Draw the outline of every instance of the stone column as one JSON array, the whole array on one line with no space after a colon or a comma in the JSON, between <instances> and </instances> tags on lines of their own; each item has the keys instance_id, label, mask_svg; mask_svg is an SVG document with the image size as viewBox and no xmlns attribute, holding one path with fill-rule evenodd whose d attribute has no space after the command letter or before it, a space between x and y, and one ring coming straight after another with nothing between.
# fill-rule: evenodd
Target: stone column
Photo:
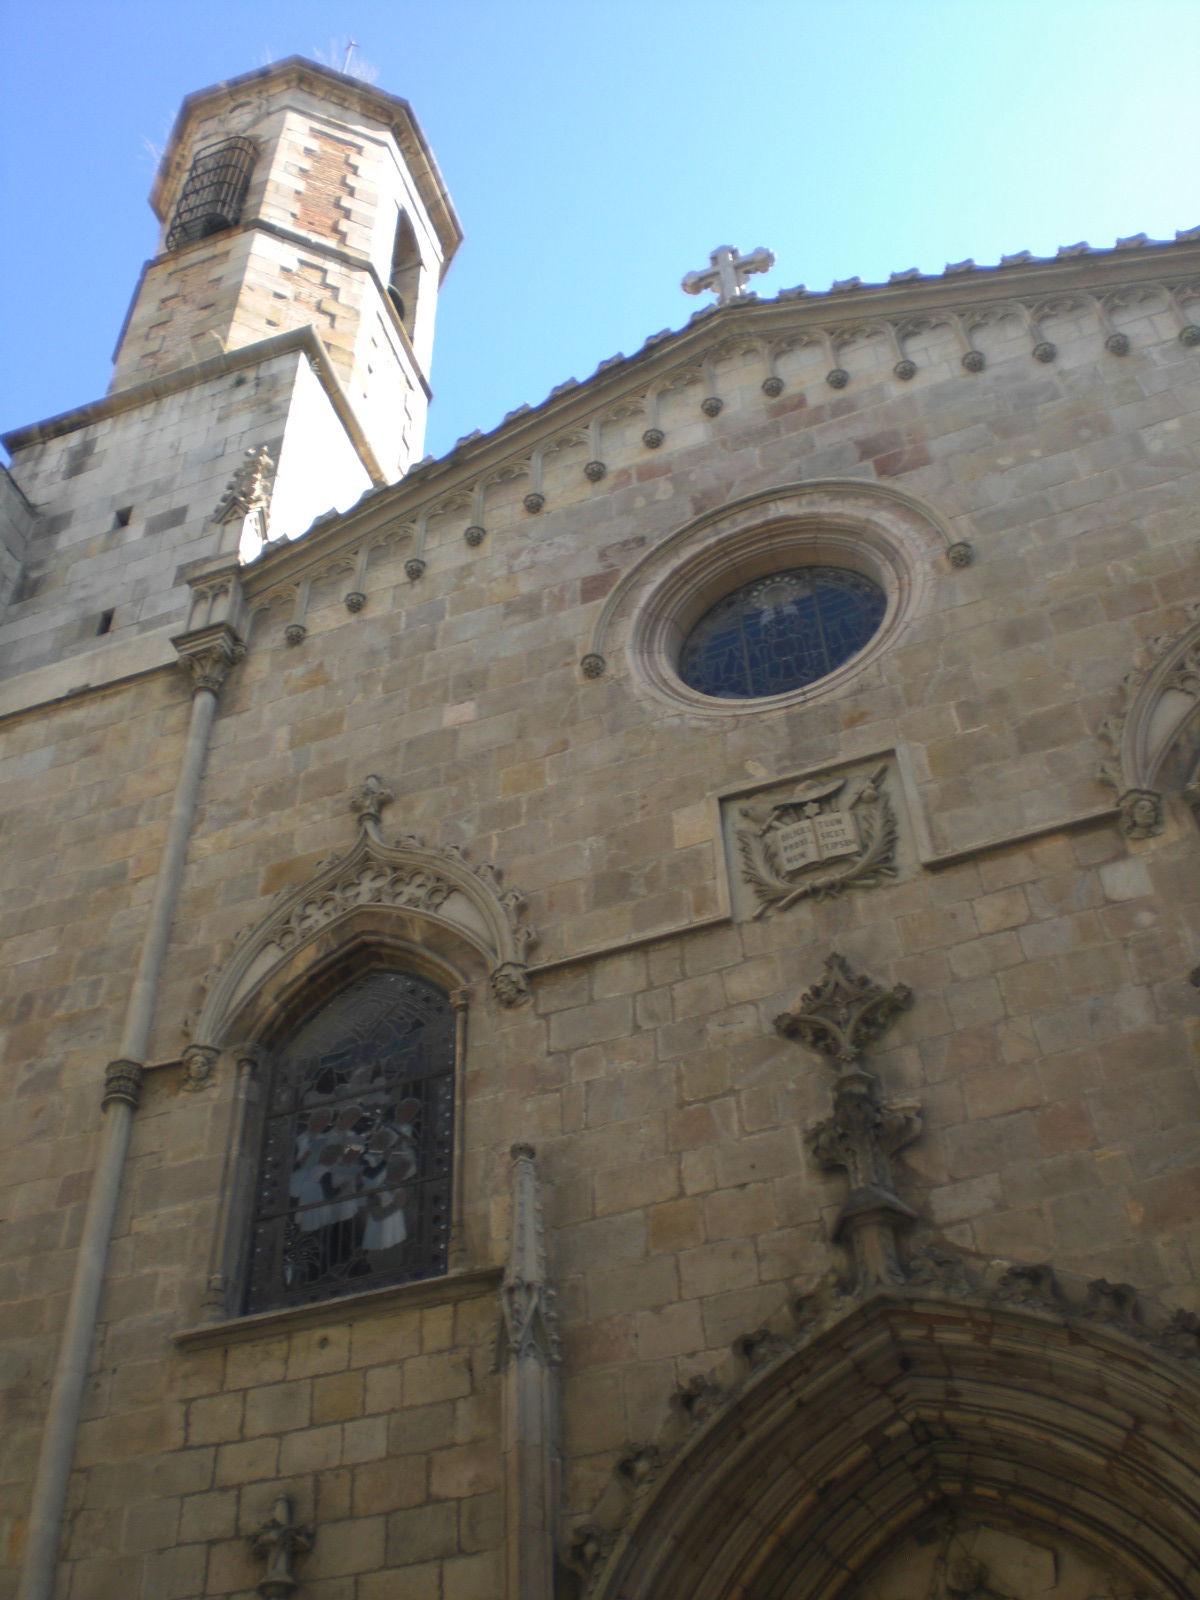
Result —
<instances>
[{"instance_id":1,"label":"stone column","mask_svg":"<svg viewBox=\"0 0 1200 1600\"><path fill-rule=\"evenodd\" d=\"M502 1310L501 1357L503 1372L503 1420L506 1532L506 1600L553 1600L555 1543L559 1489L557 1370L559 1358L553 1291L549 1288L539 1186L532 1145L513 1145L513 1212L509 1262L501 1291Z\"/></svg>"},{"instance_id":2,"label":"stone column","mask_svg":"<svg viewBox=\"0 0 1200 1600\"><path fill-rule=\"evenodd\" d=\"M204 762L220 689L243 647L231 625L222 622L179 637L174 642L194 684L191 717L139 959L126 1007L119 1058L106 1068L102 1105L104 1116L98 1158L84 1221L33 1488L25 1563L17 1600L50 1600L54 1587L63 1516L124 1165L139 1096L158 985L179 890Z\"/></svg>"}]
</instances>

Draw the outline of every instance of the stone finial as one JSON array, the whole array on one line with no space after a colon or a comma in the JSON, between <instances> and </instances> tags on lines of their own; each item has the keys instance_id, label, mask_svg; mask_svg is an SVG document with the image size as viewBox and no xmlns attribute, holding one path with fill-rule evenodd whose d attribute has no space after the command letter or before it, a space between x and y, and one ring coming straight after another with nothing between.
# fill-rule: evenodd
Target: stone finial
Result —
<instances>
[{"instance_id":1,"label":"stone finial","mask_svg":"<svg viewBox=\"0 0 1200 1600\"><path fill-rule=\"evenodd\" d=\"M365 829L378 828L381 821L382 810L395 799L395 795L377 774L369 774L349 795L349 809L358 818L360 826Z\"/></svg>"},{"instance_id":2,"label":"stone finial","mask_svg":"<svg viewBox=\"0 0 1200 1600\"><path fill-rule=\"evenodd\" d=\"M744 256L740 255L735 247L722 246L710 253L710 269L688 273L682 280L681 286L685 292L695 295L708 291L716 292L718 305L725 305L747 294L746 281L752 274L768 272L775 263L774 255L764 248L757 249Z\"/></svg>"},{"instance_id":3,"label":"stone finial","mask_svg":"<svg viewBox=\"0 0 1200 1600\"><path fill-rule=\"evenodd\" d=\"M253 1554L266 1562L266 1573L256 1586L257 1592L267 1600L285 1600L295 1592L299 1585L292 1568L295 1557L307 1553L312 1547L315 1535L311 1527L295 1522L292 1498L281 1494L275 1502L273 1514L252 1537Z\"/></svg>"},{"instance_id":4,"label":"stone finial","mask_svg":"<svg viewBox=\"0 0 1200 1600\"><path fill-rule=\"evenodd\" d=\"M796 1039L848 1068L858 1062L861 1050L881 1036L898 1014L912 1004L912 991L902 983L886 990L864 975L854 976L844 958L834 951L825 959L826 977L803 995L795 1009L775 1017L775 1029L786 1037Z\"/></svg>"}]
</instances>

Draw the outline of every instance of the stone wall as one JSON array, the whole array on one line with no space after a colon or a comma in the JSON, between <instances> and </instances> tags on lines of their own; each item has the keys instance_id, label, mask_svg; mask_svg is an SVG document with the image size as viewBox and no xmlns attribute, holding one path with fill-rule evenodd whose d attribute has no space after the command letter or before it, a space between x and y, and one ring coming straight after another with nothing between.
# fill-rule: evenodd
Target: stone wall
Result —
<instances>
[{"instance_id":1,"label":"stone wall","mask_svg":"<svg viewBox=\"0 0 1200 1600\"><path fill-rule=\"evenodd\" d=\"M914 1000L869 1054L888 1099L920 1102L925 1131L897 1158L896 1182L919 1239L1129 1283L1168 1304L1196 1305L1197 1089L1195 820L1172 795L1161 834L1126 838L1096 770L1099 728L1150 640L1186 624L1195 594L1200 366L1152 308L1126 318L1132 353L1107 353L1087 318L1053 325L1058 360L1039 366L1005 322L979 334L986 369L966 372L948 335L916 344L917 377L898 381L881 345L846 354L853 381L831 392L824 352L804 344L778 357L782 394L763 395L761 356L738 345L712 360L723 408L706 416L696 383L663 394L660 448L643 445L644 416L605 413L601 480L584 475L594 433L545 459L542 511L526 510L527 479L498 473L484 495L483 542L465 544L463 508L426 518L417 568L413 484L345 519L337 560L302 565L329 529L245 575L254 626L217 718L159 1005L149 1095L135 1128L72 1504L70 1600L110 1594L245 1596L257 1579L247 1540L285 1488L318 1533L303 1573L313 1600L376 1600L402 1581L413 1596L493 1600L501 1583L495 1281L508 1249L507 1148L518 1138L537 1144L562 1321L566 1511L587 1518L627 1445L653 1434L684 1383L841 1260L830 1239L846 1185L815 1165L804 1135L830 1111L831 1063L773 1027L838 950L856 971L912 988ZM507 1011L480 986L470 999L462 1120L463 1270L489 1277L398 1290L370 1317L339 1306L176 1338L197 1323L233 1110L228 1062L199 1093L184 1093L178 1058L197 1010L240 933L354 838L345 797L367 772L380 772L397 796L382 825L497 863L539 933L528 1005ZM161 674L5 727L17 798L6 870L25 891L5 1049L19 1115L6 1115L26 1221L5 1243L40 1254L13 1279L28 1342L17 1347L12 1387L29 1424L6 1441L14 1480L26 1476L61 1298L32 1290L69 1264L69 1230L86 1187L101 1064L112 1053L186 711L182 684ZM897 486L930 511L912 552L910 604L889 643L856 678L777 709L701 713L663 701L631 657L619 605L602 676L579 670L603 605L666 537L744 497L815 479ZM735 805L783 796L814 775L881 768L899 822L893 876L755 916L737 885ZM360 518L380 531L390 506L406 531L370 550L357 612L345 605ZM299 578L310 584L301 643L285 641ZM953 566L940 530L975 549L973 565Z\"/></svg>"}]
</instances>

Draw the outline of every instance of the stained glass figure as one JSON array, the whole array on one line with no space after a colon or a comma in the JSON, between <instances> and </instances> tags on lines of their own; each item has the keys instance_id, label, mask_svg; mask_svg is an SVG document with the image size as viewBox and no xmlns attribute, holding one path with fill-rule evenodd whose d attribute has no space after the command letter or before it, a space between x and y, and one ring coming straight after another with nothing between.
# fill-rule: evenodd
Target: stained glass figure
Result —
<instances>
[{"instance_id":1,"label":"stained glass figure","mask_svg":"<svg viewBox=\"0 0 1200 1600\"><path fill-rule=\"evenodd\" d=\"M361 977L304 1024L276 1063L268 1097L246 1311L258 1311L433 1276L446 1271L453 1130L454 1030L450 1000L436 985L411 973L376 971Z\"/></svg>"},{"instance_id":2,"label":"stained glass figure","mask_svg":"<svg viewBox=\"0 0 1200 1600\"><path fill-rule=\"evenodd\" d=\"M751 580L720 600L691 629L680 655L679 674L686 685L715 698L743 699L770 696L810 684L828 675L860 650L876 632L887 608L882 588L857 572L837 568L814 566L786 570Z\"/></svg>"}]
</instances>

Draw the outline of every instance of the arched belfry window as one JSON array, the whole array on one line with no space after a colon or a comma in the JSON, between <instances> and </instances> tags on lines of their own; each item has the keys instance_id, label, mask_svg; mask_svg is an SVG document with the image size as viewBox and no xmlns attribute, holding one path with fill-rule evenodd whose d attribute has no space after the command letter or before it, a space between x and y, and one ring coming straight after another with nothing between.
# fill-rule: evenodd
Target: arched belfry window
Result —
<instances>
[{"instance_id":1,"label":"arched belfry window","mask_svg":"<svg viewBox=\"0 0 1200 1600\"><path fill-rule=\"evenodd\" d=\"M421 259L416 235L408 215L403 209L398 214L388 286L388 297L410 336L414 327L416 302L420 283Z\"/></svg>"},{"instance_id":2,"label":"arched belfry window","mask_svg":"<svg viewBox=\"0 0 1200 1600\"><path fill-rule=\"evenodd\" d=\"M244 1310L257 1312L425 1278L445 1272L450 1231L455 1055L454 1013L448 994L430 980L410 972L371 970L355 980L305 1021L273 1060L263 1111L263 1132Z\"/></svg>"},{"instance_id":3,"label":"arched belfry window","mask_svg":"<svg viewBox=\"0 0 1200 1600\"><path fill-rule=\"evenodd\" d=\"M170 251L235 225L239 221L257 154L257 146L251 138L236 137L203 147L197 151L183 186L166 238L166 249Z\"/></svg>"}]
</instances>

